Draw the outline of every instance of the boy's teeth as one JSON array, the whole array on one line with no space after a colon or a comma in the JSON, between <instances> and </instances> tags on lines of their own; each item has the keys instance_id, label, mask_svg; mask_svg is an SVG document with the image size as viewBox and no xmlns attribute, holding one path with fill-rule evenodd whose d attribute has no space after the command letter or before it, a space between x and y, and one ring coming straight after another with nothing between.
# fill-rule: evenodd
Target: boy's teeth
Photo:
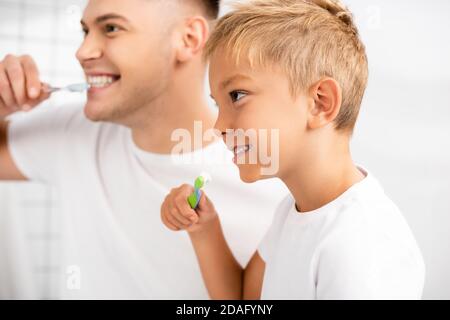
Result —
<instances>
[{"instance_id":1,"label":"boy's teeth","mask_svg":"<svg viewBox=\"0 0 450 320\"><path fill-rule=\"evenodd\" d=\"M87 78L87 82L93 87L104 87L114 82L115 81L113 77L109 76L88 76Z\"/></svg>"},{"instance_id":2,"label":"boy's teeth","mask_svg":"<svg viewBox=\"0 0 450 320\"><path fill-rule=\"evenodd\" d=\"M250 146L248 145L244 145L246 146L239 146L234 148L234 153L237 155L239 155L246 152L250 149Z\"/></svg>"}]
</instances>

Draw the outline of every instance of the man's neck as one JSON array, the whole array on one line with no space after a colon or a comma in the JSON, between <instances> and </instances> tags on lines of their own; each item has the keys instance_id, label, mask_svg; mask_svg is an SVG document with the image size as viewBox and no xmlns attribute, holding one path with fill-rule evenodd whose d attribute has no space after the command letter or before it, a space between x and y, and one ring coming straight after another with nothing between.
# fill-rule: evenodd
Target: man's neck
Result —
<instances>
[{"instance_id":1,"label":"man's neck","mask_svg":"<svg viewBox=\"0 0 450 320\"><path fill-rule=\"evenodd\" d=\"M172 141L172 134L177 130L187 130L194 140L197 133L194 126L195 122L200 122L202 127L202 145L197 147L205 147L211 142L203 141L203 133L207 130L213 128L215 120L214 114L204 99L198 99L197 102L193 100L185 103L177 105L179 109L178 113L171 113L166 116L162 117L157 121L149 121L148 125L143 125L132 127L132 135L134 143L141 149L148 152L163 154L170 154L174 147L181 142L177 140ZM191 151L195 151L193 148Z\"/></svg>"},{"instance_id":2,"label":"man's neck","mask_svg":"<svg viewBox=\"0 0 450 320\"><path fill-rule=\"evenodd\" d=\"M177 71L177 77L171 80L170 87L155 101L147 107L148 114L155 114L150 111L159 110L158 116L141 116L146 121L141 121L135 125L131 126L134 143L141 149L149 152L163 154L169 154L180 141L172 141L171 137L175 130L180 129L189 131L191 137L194 139L199 137L194 137L194 123L200 121L202 126L202 145L193 146L199 148L207 146L211 141L207 142L203 141L203 133L208 130L214 127L216 116L213 111L208 105L204 89L204 71L202 68L201 61L198 62L187 66L180 67ZM145 107L143 111L145 114Z\"/></svg>"},{"instance_id":3,"label":"man's neck","mask_svg":"<svg viewBox=\"0 0 450 320\"><path fill-rule=\"evenodd\" d=\"M316 210L322 207L336 199L352 186L364 179L364 175L354 164L351 158L348 144L344 142L335 144L334 147L326 148L320 150L312 157L313 161L307 161L308 165L299 165L290 169L286 177L282 179L295 199L297 208L301 213L305 213ZM324 149L329 151L323 151Z\"/></svg>"}]
</instances>

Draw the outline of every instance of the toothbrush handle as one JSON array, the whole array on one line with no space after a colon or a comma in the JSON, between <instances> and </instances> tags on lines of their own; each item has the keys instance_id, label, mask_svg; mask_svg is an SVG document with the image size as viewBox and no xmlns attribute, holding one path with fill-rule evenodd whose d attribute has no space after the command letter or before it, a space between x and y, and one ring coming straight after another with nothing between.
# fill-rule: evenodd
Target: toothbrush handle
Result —
<instances>
[{"instance_id":1,"label":"toothbrush handle","mask_svg":"<svg viewBox=\"0 0 450 320\"><path fill-rule=\"evenodd\" d=\"M51 88L44 89L42 90L46 93L51 93L62 90L60 88L56 88L50 87Z\"/></svg>"},{"instance_id":2,"label":"toothbrush handle","mask_svg":"<svg viewBox=\"0 0 450 320\"><path fill-rule=\"evenodd\" d=\"M189 196L187 200L192 209L194 209L194 211L197 207L199 202L202 195L202 191L199 189L195 189L193 193Z\"/></svg>"},{"instance_id":3,"label":"toothbrush handle","mask_svg":"<svg viewBox=\"0 0 450 320\"><path fill-rule=\"evenodd\" d=\"M53 87L47 84L43 83L42 84L41 91L45 93L51 93L61 90L62 88L57 87Z\"/></svg>"}]
</instances>

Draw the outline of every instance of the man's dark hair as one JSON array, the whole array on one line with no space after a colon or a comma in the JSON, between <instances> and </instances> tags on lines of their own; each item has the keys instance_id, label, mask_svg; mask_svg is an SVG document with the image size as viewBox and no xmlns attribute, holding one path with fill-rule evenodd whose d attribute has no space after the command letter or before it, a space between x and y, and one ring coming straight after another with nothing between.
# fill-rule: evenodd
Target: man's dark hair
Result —
<instances>
[{"instance_id":1,"label":"man's dark hair","mask_svg":"<svg viewBox=\"0 0 450 320\"><path fill-rule=\"evenodd\" d=\"M215 19L218 17L219 13L220 4L220 0L201 0L206 10L208 17Z\"/></svg>"}]
</instances>

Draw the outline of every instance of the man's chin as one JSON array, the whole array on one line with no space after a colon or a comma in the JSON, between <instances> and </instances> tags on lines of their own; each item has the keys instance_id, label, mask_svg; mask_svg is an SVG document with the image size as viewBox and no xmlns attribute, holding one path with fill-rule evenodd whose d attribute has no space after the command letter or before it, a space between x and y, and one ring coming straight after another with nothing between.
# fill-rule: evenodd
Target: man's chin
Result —
<instances>
[{"instance_id":1,"label":"man's chin","mask_svg":"<svg viewBox=\"0 0 450 320\"><path fill-rule=\"evenodd\" d=\"M93 103L87 102L84 108L84 113L86 117L87 118L92 121L96 122L101 121L105 121L109 120L107 115L105 111L106 111L106 107L98 103Z\"/></svg>"}]
</instances>

